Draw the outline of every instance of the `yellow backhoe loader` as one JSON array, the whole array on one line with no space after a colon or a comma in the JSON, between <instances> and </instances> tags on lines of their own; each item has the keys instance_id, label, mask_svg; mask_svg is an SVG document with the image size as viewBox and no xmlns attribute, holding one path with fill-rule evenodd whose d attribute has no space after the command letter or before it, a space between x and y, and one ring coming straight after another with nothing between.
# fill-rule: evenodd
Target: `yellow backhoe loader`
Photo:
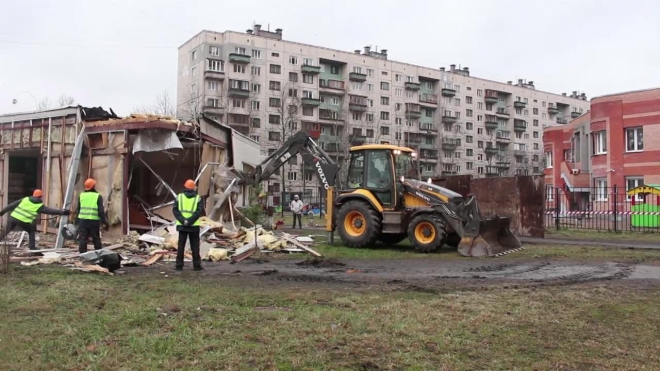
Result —
<instances>
[{"instance_id":1,"label":"yellow backhoe loader","mask_svg":"<svg viewBox=\"0 0 660 371\"><path fill-rule=\"evenodd\" d=\"M523 248L520 241L509 229L509 218L496 216L490 219L483 219L474 196L465 197L448 189L420 180L416 164L416 153L410 148L391 145L363 145L351 147L346 179L344 183L336 181L340 168L325 151L319 147L307 133L300 131L290 138L251 173L236 172L243 184L258 184L277 172L290 159L300 154L307 165L315 169L326 192L326 228L333 239L334 231L338 233L343 243L350 247L360 248L374 246L378 241L388 244L395 244L409 237L417 251L432 252L446 244L456 247L461 255L474 257L495 256Z\"/></svg>"}]
</instances>

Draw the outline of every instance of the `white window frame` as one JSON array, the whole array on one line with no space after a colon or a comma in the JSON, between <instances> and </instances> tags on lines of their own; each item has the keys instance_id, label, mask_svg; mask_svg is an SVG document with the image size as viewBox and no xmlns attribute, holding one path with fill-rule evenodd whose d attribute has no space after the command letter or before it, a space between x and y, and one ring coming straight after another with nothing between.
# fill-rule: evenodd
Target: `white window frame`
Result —
<instances>
[{"instance_id":1,"label":"white window frame","mask_svg":"<svg viewBox=\"0 0 660 371\"><path fill-rule=\"evenodd\" d=\"M605 178L596 178L598 179L594 179L595 197L595 201L599 201L601 202L608 201L608 187L607 179Z\"/></svg>"},{"instance_id":2,"label":"white window frame","mask_svg":"<svg viewBox=\"0 0 660 371\"><path fill-rule=\"evenodd\" d=\"M626 192L630 190L638 187L644 185L644 180L643 176L631 176L629 177L625 177L626 187ZM634 199L638 202L642 202L643 200L642 196L637 195ZM629 187L629 182L633 181L636 185L632 187ZM632 199L632 196L627 196L627 200L629 203Z\"/></svg>"},{"instance_id":3,"label":"white window frame","mask_svg":"<svg viewBox=\"0 0 660 371\"><path fill-rule=\"evenodd\" d=\"M219 72L224 72L224 62L220 60L208 59L207 60L207 69L208 71Z\"/></svg>"},{"instance_id":4,"label":"white window frame","mask_svg":"<svg viewBox=\"0 0 660 371\"><path fill-rule=\"evenodd\" d=\"M593 133L594 139L594 154L596 155L607 154L607 130L604 130Z\"/></svg>"},{"instance_id":5,"label":"white window frame","mask_svg":"<svg viewBox=\"0 0 660 371\"><path fill-rule=\"evenodd\" d=\"M210 46L209 49L209 55L214 56L220 56L220 48L216 46Z\"/></svg>"},{"instance_id":6,"label":"white window frame","mask_svg":"<svg viewBox=\"0 0 660 371\"><path fill-rule=\"evenodd\" d=\"M208 89L211 91L217 91L218 89L218 85L219 85L217 81L208 81Z\"/></svg>"},{"instance_id":7,"label":"white window frame","mask_svg":"<svg viewBox=\"0 0 660 371\"><path fill-rule=\"evenodd\" d=\"M240 47L236 46L235 49L235 53L238 54L242 55L246 55L246 48L244 47Z\"/></svg>"},{"instance_id":8,"label":"white window frame","mask_svg":"<svg viewBox=\"0 0 660 371\"><path fill-rule=\"evenodd\" d=\"M554 201L555 189L553 185L553 184L547 184L546 187L546 201Z\"/></svg>"},{"instance_id":9,"label":"white window frame","mask_svg":"<svg viewBox=\"0 0 660 371\"><path fill-rule=\"evenodd\" d=\"M626 128L625 132L626 152L630 153L631 152L643 152L643 127L639 127L631 128ZM629 136L632 135L633 143L633 149L629 149ZM638 141L640 134L642 139L641 148L639 148Z\"/></svg>"},{"instance_id":10,"label":"white window frame","mask_svg":"<svg viewBox=\"0 0 660 371\"><path fill-rule=\"evenodd\" d=\"M260 76L261 71L261 67L255 66L251 66L251 75L256 76Z\"/></svg>"},{"instance_id":11,"label":"white window frame","mask_svg":"<svg viewBox=\"0 0 660 371\"><path fill-rule=\"evenodd\" d=\"M260 50L252 49L251 53L252 57L252 58L257 59L261 59L261 52Z\"/></svg>"},{"instance_id":12,"label":"white window frame","mask_svg":"<svg viewBox=\"0 0 660 371\"><path fill-rule=\"evenodd\" d=\"M298 65L298 58L295 56L290 56L289 59L289 63L292 65Z\"/></svg>"},{"instance_id":13,"label":"white window frame","mask_svg":"<svg viewBox=\"0 0 660 371\"><path fill-rule=\"evenodd\" d=\"M545 168L548 169L552 169L553 167L553 152L549 151L544 153L545 155Z\"/></svg>"}]
</instances>

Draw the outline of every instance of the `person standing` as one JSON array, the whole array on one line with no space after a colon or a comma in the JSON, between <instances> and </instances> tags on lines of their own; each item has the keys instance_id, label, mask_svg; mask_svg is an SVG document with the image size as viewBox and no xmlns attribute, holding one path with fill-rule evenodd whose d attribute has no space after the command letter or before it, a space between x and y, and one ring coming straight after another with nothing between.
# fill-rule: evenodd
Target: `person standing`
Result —
<instances>
[{"instance_id":1,"label":"person standing","mask_svg":"<svg viewBox=\"0 0 660 371\"><path fill-rule=\"evenodd\" d=\"M87 252L87 241L91 237L95 250L101 250L102 246L100 234L100 230L101 224L105 225L107 231L108 227L102 197L95 189L96 181L90 177L84 183L85 191L80 194L78 210L76 214L76 224L78 225L79 245L79 253L83 253Z\"/></svg>"},{"instance_id":2,"label":"person standing","mask_svg":"<svg viewBox=\"0 0 660 371\"><path fill-rule=\"evenodd\" d=\"M195 182L189 178L184 185L185 190L179 194L173 207L173 214L176 220L176 228L179 234L178 245L175 269L179 271L183 269L185 248L187 240L189 239L193 258L193 268L196 272L202 270L200 251L200 223L199 219L203 211L203 205L201 201L201 197L195 192Z\"/></svg>"},{"instance_id":3,"label":"person standing","mask_svg":"<svg viewBox=\"0 0 660 371\"><path fill-rule=\"evenodd\" d=\"M300 229L302 229L302 225L301 221L303 206L303 202L300 200L298 195L294 195L294 199L291 201L290 208L293 214L293 229L295 229L296 221L297 220L298 220L298 224Z\"/></svg>"},{"instance_id":4,"label":"person standing","mask_svg":"<svg viewBox=\"0 0 660 371\"><path fill-rule=\"evenodd\" d=\"M34 223L38 214L59 215L70 215L69 210L64 210L52 209L44 206L42 198L43 194L40 189L35 189L31 197L25 197L10 204L0 211L0 217L11 211L4 231L0 237L0 241L4 239L11 231L17 227L28 233L29 241L28 246L31 251L36 249L35 227Z\"/></svg>"}]
</instances>

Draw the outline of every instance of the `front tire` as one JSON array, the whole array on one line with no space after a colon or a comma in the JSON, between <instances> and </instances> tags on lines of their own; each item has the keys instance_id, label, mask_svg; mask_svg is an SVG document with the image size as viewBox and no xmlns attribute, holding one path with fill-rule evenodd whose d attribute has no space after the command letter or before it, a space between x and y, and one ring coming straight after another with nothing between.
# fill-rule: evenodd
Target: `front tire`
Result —
<instances>
[{"instance_id":1,"label":"front tire","mask_svg":"<svg viewBox=\"0 0 660 371\"><path fill-rule=\"evenodd\" d=\"M361 248L373 245L376 241L381 232L381 221L375 210L365 203L361 201L350 201L340 207L337 217L337 229L344 244L350 247Z\"/></svg>"},{"instance_id":2,"label":"front tire","mask_svg":"<svg viewBox=\"0 0 660 371\"><path fill-rule=\"evenodd\" d=\"M427 253L435 251L441 248L445 241L446 235L446 228L443 219L440 217L427 214L415 217L409 225L408 230L408 236L415 247L418 251Z\"/></svg>"}]
</instances>

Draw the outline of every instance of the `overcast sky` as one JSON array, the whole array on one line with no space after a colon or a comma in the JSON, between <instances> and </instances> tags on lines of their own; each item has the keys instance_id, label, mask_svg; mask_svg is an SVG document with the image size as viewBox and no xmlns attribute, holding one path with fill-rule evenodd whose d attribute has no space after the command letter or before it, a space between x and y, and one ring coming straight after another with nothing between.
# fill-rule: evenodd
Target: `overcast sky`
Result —
<instances>
[{"instance_id":1,"label":"overcast sky","mask_svg":"<svg viewBox=\"0 0 660 371\"><path fill-rule=\"evenodd\" d=\"M159 93L165 90L175 97L178 47L201 29L246 31L255 22L271 29L284 28L284 39L350 51L370 45L388 49L389 59L434 67L447 66L452 63L470 67L471 75L501 81L523 78L534 81L537 89L559 93L577 90L586 92L588 97L636 89L660 87L660 1L656 0L434 0L348 0L316 1L136 0L0 0L0 113L34 110L35 103L29 92L39 100L49 97L54 103L61 94L72 95L81 105L111 107L120 115L130 113L133 107L151 104Z\"/></svg>"}]
</instances>

